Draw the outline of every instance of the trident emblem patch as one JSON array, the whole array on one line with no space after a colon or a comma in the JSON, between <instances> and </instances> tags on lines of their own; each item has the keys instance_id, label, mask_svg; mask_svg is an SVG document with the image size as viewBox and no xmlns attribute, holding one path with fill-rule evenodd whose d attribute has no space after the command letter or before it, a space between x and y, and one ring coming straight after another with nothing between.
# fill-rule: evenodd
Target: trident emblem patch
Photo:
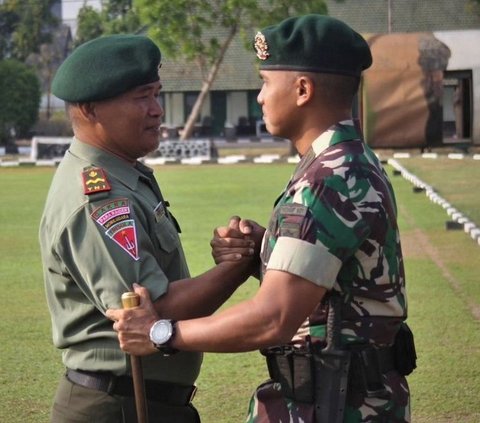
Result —
<instances>
[{"instance_id":1,"label":"trident emblem patch","mask_svg":"<svg viewBox=\"0 0 480 423\"><path fill-rule=\"evenodd\" d=\"M95 210L91 213L91 217L101 226L105 229L105 234L114 241L135 260L139 260L135 222L131 215L128 199L124 198L120 198L106 203Z\"/></svg>"}]
</instances>

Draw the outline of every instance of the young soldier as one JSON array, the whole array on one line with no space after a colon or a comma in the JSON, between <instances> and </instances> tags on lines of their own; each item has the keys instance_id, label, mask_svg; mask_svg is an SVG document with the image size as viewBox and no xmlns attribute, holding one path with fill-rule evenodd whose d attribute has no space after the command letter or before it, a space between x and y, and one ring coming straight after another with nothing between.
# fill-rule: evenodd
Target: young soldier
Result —
<instances>
[{"instance_id":1,"label":"young soldier","mask_svg":"<svg viewBox=\"0 0 480 423\"><path fill-rule=\"evenodd\" d=\"M255 297L210 317L176 322L159 320L150 304L145 290L137 289L142 298L142 307L129 311L108 311L107 315L115 320L122 349L137 354L149 354L166 347L189 351L233 352L260 349L266 357L271 379L258 387L251 401L248 414L248 422L408 422L410 418L408 385L404 376L413 366L402 348L413 348L411 339L405 336L406 303L404 269L392 187L378 159L365 143L351 116L352 102L358 89L361 73L371 65L372 59L369 47L362 37L345 24L328 16L309 15L287 19L258 33L254 41L263 85L258 97L268 131L273 135L290 139L302 158L281 196L277 199L268 228L264 233L261 254L261 285ZM242 221L228 228L220 228L212 243L217 261L225 260L236 247L235 238L247 226L256 240L265 230L254 223ZM163 326L175 329L162 336L158 329Z\"/></svg>"}]
</instances>

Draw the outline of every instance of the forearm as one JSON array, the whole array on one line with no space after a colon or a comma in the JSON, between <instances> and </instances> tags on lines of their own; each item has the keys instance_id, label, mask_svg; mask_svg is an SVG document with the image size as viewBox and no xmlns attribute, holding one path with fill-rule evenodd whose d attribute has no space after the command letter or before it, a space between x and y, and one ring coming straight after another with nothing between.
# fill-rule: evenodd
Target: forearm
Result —
<instances>
[{"instance_id":1,"label":"forearm","mask_svg":"<svg viewBox=\"0 0 480 423\"><path fill-rule=\"evenodd\" d=\"M118 331L121 349L132 354L142 355L154 353L155 349L150 341L149 332L159 313L161 317L177 320L177 333L172 342L172 348L189 351L226 352L243 352L285 343L291 339L301 324L320 302L326 290L310 281L285 272L272 270L268 271L264 277L263 282L255 297L208 317L201 317L211 313L222 304L248 274L249 265L242 270L231 263L225 263L192 280L180 281L172 288L180 290L168 302L168 297L173 291L156 302L155 306L151 303L148 289L135 285L135 290L141 298L140 306L127 310L107 310L107 316L116 322L113 328ZM227 277L221 289L211 283L218 279ZM182 290L184 282L190 284Z\"/></svg>"},{"instance_id":2,"label":"forearm","mask_svg":"<svg viewBox=\"0 0 480 423\"><path fill-rule=\"evenodd\" d=\"M258 292L251 300L245 301L211 316L200 319L181 321L177 323L177 335L173 341L173 346L181 350L215 352L237 352L248 351L286 343L290 341L300 326L320 302L326 290L307 280L286 272L269 270L266 274Z\"/></svg>"},{"instance_id":3,"label":"forearm","mask_svg":"<svg viewBox=\"0 0 480 423\"><path fill-rule=\"evenodd\" d=\"M192 351L217 352L241 352L250 351L287 342L291 337L291 333L285 333L284 326L275 316L270 316L264 312L263 307L254 300L249 300L213 316L197 319L178 322L176 335L172 346L181 350Z\"/></svg>"},{"instance_id":4,"label":"forearm","mask_svg":"<svg viewBox=\"0 0 480 423\"><path fill-rule=\"evenodd\" d=\"M240 262L225 262L218 265L204 273L194 278L179 280L171 283L167 293L154 302L154 306L160 318L171 318L177 320L191 319L209 315L216 311L251 274L253 264L251 260Z\"/></svg>"}]
</instances>

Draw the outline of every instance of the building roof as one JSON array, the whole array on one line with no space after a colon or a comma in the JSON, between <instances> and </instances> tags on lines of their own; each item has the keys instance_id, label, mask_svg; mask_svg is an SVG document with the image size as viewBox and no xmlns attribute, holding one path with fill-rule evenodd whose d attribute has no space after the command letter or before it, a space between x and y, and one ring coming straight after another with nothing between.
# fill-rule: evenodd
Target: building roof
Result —
<instances>
[{"instance_id":1,"label":"building roof","mask_svg":"<svg viewBox=\"0 0 480 423\"><path fill-rule=\"evenodd\" d=\"M344 21L359 32L368 33L388 33L388 6L390 2L391 10L392 32L417 32L466 29L480 29L480 17L474 13L469 0L389 0L345 0L341 1L331 0L326 0L330 16L336 17Z\"/></svg>"},{"instance_id":2,"label":"building roof","mask_svg":"<svg viewBox=\"0 0 480 423\"><path fill-rule=\"evenodd\" d=\"M392 32L421 32L474 29L480 29L480 16L473 13L468 0L389 0L326 0L330 16L343 20L360 33L388 33L388 5L391 4L391 24ZM249 50L238 33L226 54L216 79L213 84L212 90L255 90L260 88L261 83L255 66L256 58L253 50ZM196 65L174 60L164 57L161 73L164 92L171 92L199 91L202 85L200 72Z\"/></svg>"},{"instance_id":3,"label":"building roof","mask_svg":"<svg viewBox=\"0 0 480 423\"><path fill-rule=\"evenodd\" d=\"M226 52L225 56L211 90L255 90L260 88L260 80L255 69L256 58L253 48L249 50L239 34L233 39L229 48ZM164 55L162 58L162 67L160 73L162 79L163 91L167 92L192 91L199 91L201 87L201 78L200 69L194 64L187 64L182 61L175 61Z\"/></svg>"}]
</instances>

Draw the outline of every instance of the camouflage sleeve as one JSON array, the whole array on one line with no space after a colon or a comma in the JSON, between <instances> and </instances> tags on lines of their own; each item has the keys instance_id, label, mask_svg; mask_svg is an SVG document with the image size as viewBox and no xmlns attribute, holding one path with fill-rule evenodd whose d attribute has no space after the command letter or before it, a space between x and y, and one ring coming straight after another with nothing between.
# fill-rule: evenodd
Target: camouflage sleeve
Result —
<instances>
[{"instance_id":1,"label":"camouflage sleeve","mask_svg":"<svg viewBox=\"0 0 480 423\"><path fill-rule=\"evenodd\" d=\"M336 176L332 176L317 183L304 184L296 190L294 196L284 200L294 202L282 205L276 208L275 216L272 221L272 231L277 237L276 242L266 268L285 271L302 277L328 289L332 288L343 262L352 256L369 233L369 226L356 206L347 193L348 185L346 180Z\"/></svg>"}]
</instances>

